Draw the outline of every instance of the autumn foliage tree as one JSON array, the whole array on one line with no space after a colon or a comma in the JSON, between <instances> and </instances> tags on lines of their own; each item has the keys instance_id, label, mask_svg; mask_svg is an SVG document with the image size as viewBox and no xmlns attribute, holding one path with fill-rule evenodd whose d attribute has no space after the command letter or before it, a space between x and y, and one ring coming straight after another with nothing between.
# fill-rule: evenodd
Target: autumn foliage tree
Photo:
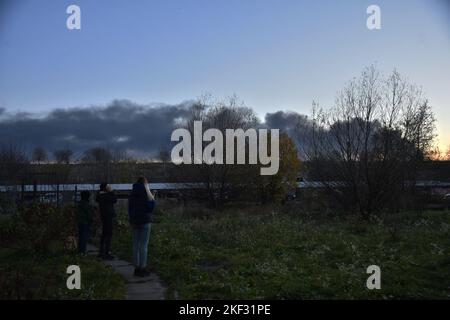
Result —
<instances>
[{"instance_id":1,"label":"autumn foliage tree","mask_svg":"<svg viewBox=\"0 0 450 320\"><path fill-rule=\"evenodd\" d=\"M281 133L279 141L279 149L280 163L278 173L271 176L260 176L258 186L259 192L259 196L262 202L280 202L284 200L289 192L297 188L297 179L300 168L300 162L295 144L291 138L285 133Z\"/></svg>"}]
</instances>

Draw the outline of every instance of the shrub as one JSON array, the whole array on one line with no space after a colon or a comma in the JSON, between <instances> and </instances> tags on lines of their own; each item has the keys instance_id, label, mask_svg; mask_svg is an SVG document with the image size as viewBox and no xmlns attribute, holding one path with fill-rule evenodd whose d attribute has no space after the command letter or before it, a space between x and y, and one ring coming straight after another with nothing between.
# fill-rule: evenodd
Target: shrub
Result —
<instances>
[{"instance_id":1,"label":"shrub","mask_svg":"<svg viewBox=\"0 0 450 320\"><path fill-rule=\"evenodd\" d=\"M6 215L4 216L0 216L0 242L2 246L6 246L13 242L15 237L16 231L16 226L15 221L16 215Z\"/></svg>"},{"instance_id":2,"label":"shrub","mask_svg":"<svg viewBox=\"0 0 450 320\"><path fill-rule=\"evenodd\" d=\"M48 251L50 245L55 242L63 243L68 236L76 234L75 213L73 207L67 207L60 209L47 204L33 204L22 209L17 216L15 229L17 236L17 241L25 248L29 248L38 253L43 253Z\"/></svg>"}]
</instances>

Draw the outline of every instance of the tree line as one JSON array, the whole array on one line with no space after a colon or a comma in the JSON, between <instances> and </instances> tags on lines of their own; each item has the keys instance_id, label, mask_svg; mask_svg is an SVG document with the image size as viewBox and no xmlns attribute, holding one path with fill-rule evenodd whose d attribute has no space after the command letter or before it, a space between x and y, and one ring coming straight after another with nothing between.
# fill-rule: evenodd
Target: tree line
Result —
<instances>
[{"instance_id":1,"label":"tree line","mask_svg":"<svg viewBox=\"0 0 450 320\"><path fill-rule=\"evenodd\" d=\"M399 211L414 199L417 174L424 160L450 159L450 148L446 155L442 155L434 146L436 120L430 104L420 87L409 82L395 70L387 76L383 76L373 65L364 69L360 76L349 81L337 95L333 107L323 108L314 102L311 116L297 115L297 121L292 128L280 128L280 170L275 176L259 176L259 165L185 165L173 166L170 162L170 145L161 146L159 154L154 159L162 164L168 180L184 182L190 180L204 182L211 203L220 204L237 194L263 202L283 200L287 192L295 188L301 171L305 179L321 182L327 193L347 212L355 212L366 218L382 210ZM204 130L215 128L223 132L227 129L239 129L260 128L268 125L260 121L253 109L247 106L235 96L225 99L215 99L210 96L202 96L190 109L190 115L179 124L193 133L193 121L202 121ZM64 165L76 163L88 165L85 174L93 179L109 179L113 176L116 164L126 162L132 164L137 162L123 150L113 150L103 146L87 149L77 159L69 148L53 151L53 163ZM42 147L35 147L29 159L21 149L11 144L0 146L0 167L2 178L6 175L16 174L30 160L35 164L50 164L49 153ZM248 145L246 145L246 156L248 156Z\"/></svg>"}]
</instances>

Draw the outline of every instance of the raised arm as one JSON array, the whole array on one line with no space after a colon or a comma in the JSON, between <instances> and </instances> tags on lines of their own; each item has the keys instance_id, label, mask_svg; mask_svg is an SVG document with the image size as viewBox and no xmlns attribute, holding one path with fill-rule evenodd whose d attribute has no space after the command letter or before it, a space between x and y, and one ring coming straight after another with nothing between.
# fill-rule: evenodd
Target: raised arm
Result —
<instances>
[{"instance_id":1,"label":"raised arm","mask_svg":"<svg viewBox=\"0 0 450 320\"><path fill-rule=\"evenodd\" d=\"M145 184L145 189L147 193L148 199L149 197L149 200L153 201L155 200L154 196L151 192L149 188L149 185L147 184Z\"/></svg>"}]
</instances>

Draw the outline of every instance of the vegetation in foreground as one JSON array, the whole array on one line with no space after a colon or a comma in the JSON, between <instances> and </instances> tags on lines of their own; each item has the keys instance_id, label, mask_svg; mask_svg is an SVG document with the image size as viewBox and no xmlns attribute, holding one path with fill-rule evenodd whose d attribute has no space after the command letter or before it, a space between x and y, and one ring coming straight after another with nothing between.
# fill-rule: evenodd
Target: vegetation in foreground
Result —
<instances>
[{"instance_id":1,"label":"vegetation in foreground","mask_svg":"<svg viewBox=\"0 0 450 320\"><path fill-rule=\"evenodd\" d=\"M168 298L183 299L411 299L450 298L450 215L448 211L415 213L406 212L401 214L375 218L371 221L362 221L353 217L313 215L300 211L298 202L282 208L257 207L247 206L245 210L231 207L218 212L192 206L184 210L179 206L160 204L152 230L149 253L151 265L169 287ZM119 216L119 226L114 243L114 252L129 260L131 255L131 238L125 214ZM381 267L381 290L370 290L366 289L367 267L374 264Z\"/></svg>"},{"instance_id":2,"label":"vegetation in foreground","mask_svg":"<svg viewBox=\"0 0 450 320\"><path fill-rule=\"evenodd\" d=\"M34 205L30 207L21 209L17 214L0 216L0 299L38 299L42 300L55 299L122 299L125 293L125 287L124 280L109 267L107 267L101 262L90 256L80 256L66 246L65 240L74 234L73 210L68 207L60 210L47 205ZM68 275L66 271L69 265L78 265L81 269L81 290L69 290L66 285Z\"/></svg>"},{"instance_id":3,"label":"vegetation in foreground","mask_svg":"<svg viewBox=\"0 0 450 320\"><path fill-rule=\"evenodd\" d=\"M448 211L434 212L409 212L375 217L369 221L363 221L353 216L313 213L300 209L300 202L291 202L282 207L235 204L220 210L212 210L192 203L185 207L160 201L152 229L149 255L151 264L169 288L167 298L176 299L412 299L450 298L450 215ZM94 258L67 252L61 240L69 230L70 210L60 211L50 207L37 206L20 212L18 216L5 216L0 221L1 236L0 267L0 299L122 299L125 291L123 279ZM119 213L113 247L115 253L126 259L131 259L131 237L126 212ZM71 264L77 264L82 268L83 290L67 290L66 285L66 267ZM366 268L373 264L380 265L382 272L382 290L368 290Z\"/></svg>"}]
</instances>

